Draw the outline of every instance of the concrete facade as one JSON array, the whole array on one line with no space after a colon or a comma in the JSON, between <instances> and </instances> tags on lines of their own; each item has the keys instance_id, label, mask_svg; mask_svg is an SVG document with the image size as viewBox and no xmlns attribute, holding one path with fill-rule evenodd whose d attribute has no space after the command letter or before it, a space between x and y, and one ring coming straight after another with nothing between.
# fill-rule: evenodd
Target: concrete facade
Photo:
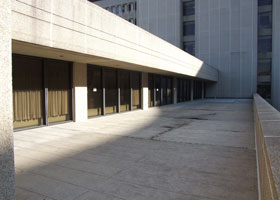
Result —
<instances>
[{"instance_id":1,"label":"concrete facade","mask_svg":"<svg viewBox=\"0 0 280 200\"><path fill-rule=\"evenodd\" d=\"M206 63L212 66L220 71L220 81L216 84L206 84L206 97L239 98L251 98L253 94L257 91L258 82L270 83L271 75L261 75L257 76L259 68L257 51L258 45L258 0L213 0L213 2L202 0L195 0L195 14L191 16L184 16L182 11L184 8L183 4L187 0L175 0L169 5L171 1L153 0L139 0L137 3L138 16L137 17L138 23L137 25L171 43L179 47L184 48L184 40L182 26L186 18L194 18L195 30L195 36L191 36L195 45L195 56L201 59ZM279 1L273 1L273 33L273 42L272 93L272 101L275 106L279 108L280 96L277 85L279 78L279 41L278 37L279 23L277 19L279 18ZM108 4L112 0L102 0L102 4ZM267 93L270 99L270 85ZM113 4L119 2L115 0ZM271 57L269 52L267 57ZM267 12L267 7L264 11Z\"/></svg>"},{"instance_id":2,"label":"concrete facade","mask_svg":"<svg viewBox=\"0 0 280 200\"><path fill-rule=\"evenodd\" d=\"M280 16L279 9L280 11L280 1L273 1L273 18L272 22L273 22L272 47L272 95L272 105L279 110L280 110L280 89L279 85L280 79L280 37L279 33L280 29L280 24L279 20Z\"/></svg>"},{"instance_id":3,"label":"concrete facade","mask_svg":"<svg viewBox=\"0 0 280 200\"><path fill-rule=\"evenodd\" d=\"M219 82L215 84L206 85L206 97L241 98L252 98L252 94L256 92L257 77L257 1L253 0L216 0L212 2L203 0L196 0L195 3L196 50L196 56L219 70Z\"/></svg>"},{"instance_id":4,"label":"concrete facade","mask_svg":"<svg viewBox=\"0 0 280 200\"><path fill-rule=\"evenodd\" d=\"M176 46L180 48L182 46L181 41L181 0L171 0L173 1L165 0L152 0L154 1L146 0L141 0L136 2L138 6L137 9L138 14L137 19L138 23L137 25L155 35Z\"/></svg>"},{"instance_id":5,"label":"concrete facade","mask_svg":"<svg viewBox=\"0 0 280 200\"><path fill-rule=\"evenodd\" d=\"M15 190L14 183L15 185L14 176L14 160L13 137L13 109L12 104L13 100L12 91L12 71L11 48L11 0L1 1L0 4L0 69L0 200L14 200L15 198L14 194Z\"/></svg>"},{"instance_id":6,"label":"concrete facade","mask_svg":"<svg viewBox=\"0 0 280 200\"><path fill-rule=\"evenodd\" d=\"M74 70L69 73L74 77L69 81L73 84L68 89L73 91L72 102L75 122L87 121L87 64L137 71L142 73L142 109L148 109L148 73L154 73L162 75L203 79L207 81L218 81L218 71L200 60L140 28L85 0L65 1L61 0L53 1L27 0L29 1L1 1L0 6L0 30L1 40L0 69L1 73L0 84L0 153L0 200L14 200L14 188L13 131L12 53L35 57L39 57L42 61L46 58L68 61L69 67ZM46 122L37 125L48 125L48 109L46 105L42 117ZM48 102L48 96L44 93L42 103ZM43 62L38 62L43 66Z\"/></svg>"},{"instance_id":7,"label":"concrete facade","mask_svg":"<svg viewBox=\"0 0 280 200\"><path fill-rule=\"evenodd\" d=\"M69 2L59 0L52 2L47 1L38 3L31 1L25 2L13 1L13 8L12 32L13 38L13 52L16 53L78 62L141 71L171 75L179 74L214 81L218 81L218 71L200 60L140 28L109 12L92 3L85 0L77 0ZM63 3L63 9L60 8Z\"/></svg>"}]
</instances>

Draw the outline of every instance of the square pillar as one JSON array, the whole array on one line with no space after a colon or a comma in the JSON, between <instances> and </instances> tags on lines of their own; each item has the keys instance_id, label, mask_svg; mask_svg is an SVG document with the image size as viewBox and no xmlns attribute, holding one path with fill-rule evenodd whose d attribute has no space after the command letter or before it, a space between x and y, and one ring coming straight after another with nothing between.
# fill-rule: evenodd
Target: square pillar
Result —
<instances>
[{"instance_id":1,"label":"square pillar","mask_svg":"<svg viewBox=\"0 0 280 200\"><path fill-rule=\"evenodd\" d=\"M148 73L146 73L142 72L141 79L141 105L142 103L141 107L143 110L147 110L148 108L148 104L149 106L148 101L149 101L148 96Z\"/></svg>"},{"instance_id":2,"label":"square pillar","mask_svg":"<svg viewBox=\"0 0 280 200\"><path fill-rule=\"evenodd\" d=\"M88 118L88 110L87 83L87 64L74 62L73 67L73 82L74 102L74 110L73 108L74 116L74 121L77 122L82 121L86 121Z\"/></svg>"},{"instance_id":3,"label":"square pillar","mask_svg":"<svg viewBox=\"0 0 280 200\"><path fill-rule=\"evenodd\" d=\"M173 77L173 104L177 104L177 77Z\"/></svg>"},{"instance_id":4,"label":"square pillar","mask_svg":"<svg viewBox=\"0 0 280 200\"><path fill-rule=\"evenodd\" d=\"M4 1L0 1L0 73L0 137L0 199L11 200L15 200L15 183L14 176L15 172L14 165L14 158L13 135L13 105L12 82L12 60L11 53L12 55L11 40L11 27L12 23L11 10L11 0L6 0Z\"/></svg>"},{"instance_id":5,"label":"square pillar","mask_svg":"<svg viewBox=\"0 0 280 200\"><path fill-rule=\"evenodd\" d=\"M193 101L194 99L194 80L191 80L191 88L190 101Z\"/></svg>"}]
</instances>

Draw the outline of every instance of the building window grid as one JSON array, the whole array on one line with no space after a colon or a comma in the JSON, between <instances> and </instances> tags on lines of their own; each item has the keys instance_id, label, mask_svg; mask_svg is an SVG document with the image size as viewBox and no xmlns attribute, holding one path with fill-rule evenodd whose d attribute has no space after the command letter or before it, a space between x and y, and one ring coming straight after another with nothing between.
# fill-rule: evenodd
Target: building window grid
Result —
<instances>
[{"instance_id":1,"label":"building window grid","mask_svg":"<svg viewBox=\"0 0 280 200\"><path fill-rule=\"evenodd\" d=\"M271 29L272 27L272 12L263 12L259 9L258 18L258 54L262 56L258 56L258 66L257 75L260 80L262 80L261 77L266 76L271 76L272 59L271 58L269 53L273 52L272 51L272 36L270 31L270 33L264 30ZM271 81L262 81L258 81L257 87L257 91L262 97L266 99L270 99L271 97ZM260 7L267 6L271 6L272 4L272 0L258 0L258 6ZM265 35L262 34L265 33Z\"/></svg>"},{"instance_id":2,"label":"building window grid","mask_svg":"<svg viewBox=\"0 0 280 200\"><path fill-rule=\"evenodd\" d=\"M183 19L182 29L183 29L182 33L183 37L189 37L188 38L186 42L186 38L183 39L183 45L182 43L183 49L183 50L191 54L191 55L195 55L195 40L190 37L191 36L195 36L195 22L194 18L188 18L189 17L195 15L195 1L193 0L183 1L182 11ZM188 17L187 18L183 18L186 17Z\"/></svg>"},{"instance_id":3,"label":"building window grid","mask_svg":"<svg viewBox=\"0 0 280 200\"><path fill-rule=\"evenodd\" d=\"M190 16L195 14L195 2L193 1L185 1L187 2L183 2L183 16Z\"/></svg>"}]
</instances>

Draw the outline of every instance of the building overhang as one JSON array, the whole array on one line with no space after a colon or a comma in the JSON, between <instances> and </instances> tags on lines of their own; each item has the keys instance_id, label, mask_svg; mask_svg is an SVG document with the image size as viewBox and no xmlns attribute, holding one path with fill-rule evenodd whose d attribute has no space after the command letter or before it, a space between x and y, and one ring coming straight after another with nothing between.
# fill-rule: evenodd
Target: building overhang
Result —
<instances>
[{"instance_id":1,"label":"building overhang","mask_svg":"<svg viewBox=\"0 0 280 200\"><path fill-rule=\"evenodd\" d=\"M13 23L12 27L13 53L44 57L112 67L133 70L155 73L180 76L186 76L211 81L218 81L218 70L167 42L140 28L86 0L76 0L69 2L60 0L52 1L45 1L38 3L35 1L24 1L14 0L12 9Z\"/></svg>"}]
</instances>

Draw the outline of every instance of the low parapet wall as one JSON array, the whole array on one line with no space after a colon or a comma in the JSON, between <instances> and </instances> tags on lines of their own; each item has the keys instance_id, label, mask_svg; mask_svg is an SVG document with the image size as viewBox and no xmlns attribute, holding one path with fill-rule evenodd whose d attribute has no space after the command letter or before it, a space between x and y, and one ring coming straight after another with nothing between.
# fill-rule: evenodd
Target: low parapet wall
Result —
<instances>
[{"instance_id":1,"label":"low parapet wall","mask_svg":"<svg viewBox=\"0 0 280 200\"><path fill-rule=\"evenodd\" d=\"M255 121L256 139L256 143L258 164L259 186L260 198L258 199L265 200L279 200L280 182L280 113L266 101L256 93L254 96L254 115Z\"/></svg>"}]
</instances>

